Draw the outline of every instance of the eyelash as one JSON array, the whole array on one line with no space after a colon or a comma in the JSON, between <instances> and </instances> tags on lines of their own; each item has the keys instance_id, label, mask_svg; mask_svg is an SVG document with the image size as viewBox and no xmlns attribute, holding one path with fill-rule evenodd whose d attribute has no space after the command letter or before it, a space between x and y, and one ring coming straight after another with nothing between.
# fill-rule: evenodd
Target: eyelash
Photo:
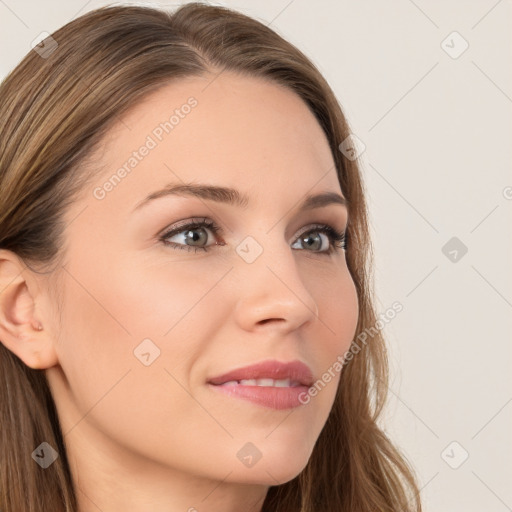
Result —
<instances>
[{"instance_id":1,"label":"eyelash","mask_svg":"<svg viewBox=\"0 0 512 512\"><path fill-rule=\"evenodd\" d=\"M167 239L184 231L193 230L199 228L205 227L211 230L214 235L222 233L222 229L214 222L206 218L202 220L195 221L176 226L162 234L159 239L164 245L169 246L174 249L186 250L190 251L194 249L197 250L209 251L210 247L194 247L167 241ZM326 234L330 242L330 248L326 251L311 251L315 254L321 254L326 256L330 256L335 252L340 252L346 250L347 246L346 237L345 233L341 233L331 226L324 224L315 224L309 230L302 233L299 238L316 231Z\"/></svg>"}]
</instances>

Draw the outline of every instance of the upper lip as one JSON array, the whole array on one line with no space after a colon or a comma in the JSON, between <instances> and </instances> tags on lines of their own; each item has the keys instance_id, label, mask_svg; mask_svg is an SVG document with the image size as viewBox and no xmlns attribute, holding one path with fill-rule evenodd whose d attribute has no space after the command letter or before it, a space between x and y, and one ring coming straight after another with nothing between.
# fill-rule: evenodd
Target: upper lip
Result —
<instances>
[{"instance_id":1,"label":"upper lip","mask_svg":"<svg viewBox=\"0 0 512 512\"><path fill-rule=\"evenodd\" d=\"M287 362L282 362L275 360L268 360L255 364L235 369L219 376L208 379L209 384L219 385L231 381L237 381L249 379L261 379L268 378L276 380L287 379L305 386L311 386L313 382L313 377L311 369L304 363L298 360Z\"/></svg>"}]
</instances>

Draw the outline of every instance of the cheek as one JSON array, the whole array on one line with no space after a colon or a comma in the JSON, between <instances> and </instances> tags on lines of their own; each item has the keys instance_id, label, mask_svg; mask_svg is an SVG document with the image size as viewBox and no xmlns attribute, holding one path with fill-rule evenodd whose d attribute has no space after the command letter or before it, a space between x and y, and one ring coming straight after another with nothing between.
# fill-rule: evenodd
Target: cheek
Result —
<instances>
[{"instance_id":1,"label":"cheek","mask_svg":"<svg viewBox=\"0 0 512 512\"><path fill-rule=\"evenodd\" d=\"M354 282L345 264L336 269L331 273L311 280L309 284L309 288L316 299L319 311L319 320L316 327L323 333L322 338L323 342L319 347L319 354L323 354L324 364L326 358L333 363L337 356L344 353L349 347L356 330L359 314L358 296Z\"/></svg>"},{"instance_id":2,"label":"cheek","mask_svg":"<svg viewBox=\"0 0 512 512\"><path fill-rule=\"evenodd\" d=\"M85 410L93 404L129 371L126 381L137 377L141 385L129 393L131 397L141 395L141 400L155 411L160 407L158 394L152 390L179 386L169 372L186 387L190 371L210 338L205 334L217 317L215 306L205 298L229 267L214 270L200 267L199 260L194 266L187 259L149 266L141 260L129 255L101 266L81 263L69 270L70 275L65 284L65 309L62 313L61 345L59 359L81 408ZM143 395L144 388L151 391ZM127 385L123 382L120 388Z\"/></svg>"},{"instance_id":3,"label":"cheek","mask_svg":"<svg viewBox=\"0 0 512 512\"><path fill-rule=\"evenodd\" d=\"M72 436L78 436L91 426L132 451L169 461L189 458L186 440L191 437L190 425L203 423L211 429L210 418L186 391L188 370L200 353L200 346L194 346L194 336L201 340L205 338L191 328L194 306L214 283L216 276L210 276L211 282L198 282L181 273L174 267L167 273L157 270L153 272L118 263L110 272L99 266L94 273L87 273L87 269L69 269L73 277L66 280L59 360L69 383L68 396L61 401L65 406L62 431L72 430ZM152 340L143 350L137 350L143 340ZM190 422L184 422L182 418L190 418Z\"/></svg>"},{"instance_id":4,"label":"cheek","mask_svg":"<svg viewBox=\"0 0 512 512\"><path fill-rule=\"evenodd\" d=\"M312 361L316 361L318 378L311 399L322 412L319 417L322 422L326 420L333 403L343 367L341 362L350 347L355 335L359 316L359 310L357 290L347 267L345 266L337 269L331 275L312 280L309 288L316 298L319 312L319 318L315 325L315 331L309 336L312 340L309 356Z\"/></svg>"},{"instance_id":5,"label":"cheek","mask_svg":"<svg viewBox=\"0 0 512 512\"><path fill-rule=\"evenodd\" d=\"M194 307L201 301L218 279L222 276L222 272L205 266L199 261L194 265L184 257L182 261L170 261L158 264L149 265L135 258L124 260L114 276L109 276L109 285L116 289L109 298L113 303L113 307L123 319L134 337L139 338L154 336L159 339L167 338L194 314Z\"/></svg>"}]
</instances>

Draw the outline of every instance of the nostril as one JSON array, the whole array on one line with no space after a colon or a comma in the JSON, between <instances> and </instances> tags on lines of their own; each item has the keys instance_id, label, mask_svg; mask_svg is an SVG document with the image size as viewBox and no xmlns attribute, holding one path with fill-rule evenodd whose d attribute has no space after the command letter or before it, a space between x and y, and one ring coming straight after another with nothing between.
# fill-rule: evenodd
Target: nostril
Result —
<instances>
[{"instance_id":1,"label":"nostril","mask_svg":"<svg viewBox=\"0 0 512 512\"><path fill-rule=\"evenodd\" d=\"M272 318L268 319L262 320L258 323L261 325L267 324L268 322L277 321L281 321L284 319L275 318Z\"/></svg>"}]
</instances>

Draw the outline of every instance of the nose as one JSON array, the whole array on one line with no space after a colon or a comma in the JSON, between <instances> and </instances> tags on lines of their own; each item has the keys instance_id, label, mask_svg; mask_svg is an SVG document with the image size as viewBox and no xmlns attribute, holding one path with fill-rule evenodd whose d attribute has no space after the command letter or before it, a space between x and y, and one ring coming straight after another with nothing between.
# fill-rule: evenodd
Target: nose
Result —
<instances>
[{"instance_id":1,"label":"nose","mask_svg":"<svg viewBox=\"0 0 512 512\"><path fill-rule=\"evenodd\" d=\"M249 331L260 329L278 329L282 335L292 331L307 323L311 323L318 318L319 311L315 299L306 287L303 277L298 267L294 251L286 241L282 240L278 242L274 239L270 250L271 242L267 243L262 253L251 264L241 256L236 263L233 277L236 281L238 299L234 312L236 320L241 328Z\"/></svg>"}]
</instances>

